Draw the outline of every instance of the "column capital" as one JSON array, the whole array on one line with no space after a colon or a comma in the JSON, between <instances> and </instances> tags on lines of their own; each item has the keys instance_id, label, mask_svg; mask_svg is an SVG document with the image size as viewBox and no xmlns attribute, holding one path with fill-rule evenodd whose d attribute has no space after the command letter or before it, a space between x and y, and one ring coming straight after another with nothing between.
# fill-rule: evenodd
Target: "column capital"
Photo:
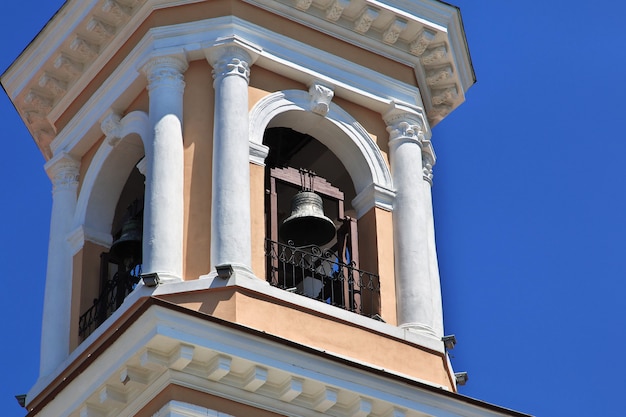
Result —
<instances>
[{"instance_id":1,"label":"column capital","mask_svg":"<svg viewBox=\"0 0 626 417\"><path fill-rule=\"evenodd\" d=\"M160 56L152 58L144 65L142 69L148 80L148 91L161 86L168 85L183 90L185 85L183 74L187 70L188 66L187 60L176 56Z\"/></svg>"},{"instance_id":2,"label":"column capital","mask_svg":"<svg viewBox=\"0 0 626 417\"><path fill-rule=\"evenodd\" d=\"M427 182L432 186L433 184L433 167L436 161L436 157L434 151L431 141L427 139L422 139L422 159L423 175L423 179Z\"/></svg>"},{"instance_id":3,"label":"column capital","mask_svg":"<svg viewBox=\"0 0 626 417\"><path fill-rule=\"evenodd\" d=\"M55 156L45 164L45 169L53 184L53 193L60 190L74 190L78 187L79 171L80 163L67 153L60 153Z\"/></svg>"},{"instance_id":4,"label":"column capital","mask_svg":"<svg viewBox=\"0 0 626 417\"><path fill-rule=\"evenodd\" d=\"M233 42L215 47L210 49L206 52L206 57L208 61L213 68L213 76L216 81L231 75L240 76L249 84L250 71L250 67L253 63L255 58L247 49Z\"/></svg>"},{"instance_id":5,"label":"column capital","mask_svg":"<svg viewBox=\"0 0 626 417\"><path fill-rule=\"evenodd\" d=\"M421 147L428 127L422 109L408 105L392 102L388 110L382 115L388 131L390 135L389 141L392 142L398 140L410 140L415 142Z\"/></svg>"}]
</instances>

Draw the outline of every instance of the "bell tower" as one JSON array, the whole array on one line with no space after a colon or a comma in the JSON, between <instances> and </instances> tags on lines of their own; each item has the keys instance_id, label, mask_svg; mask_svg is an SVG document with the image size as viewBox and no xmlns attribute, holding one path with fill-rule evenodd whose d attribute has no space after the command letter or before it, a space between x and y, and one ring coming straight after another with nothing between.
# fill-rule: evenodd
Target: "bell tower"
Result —
<instances>
[{"instance_id":1,"label":"bell tower","mask_svg":"<svg viewBox=\"0 0 626 417\"><path fill-rule=\"evenodd\" d=\"M24 400L27 416L105 417L110 416L302 415L423 417L430 416L520 416L524 415L457 394L461 376L453 371L447 351L454 343L445 337L431 198L434 158L431 129L464 101L465 93L475 81L459 9L442 1L297 0L69 0L2 76L2 83L44 156L53 191L49 251L45 290L40 376Z\"/></svg>"}]
</instances>

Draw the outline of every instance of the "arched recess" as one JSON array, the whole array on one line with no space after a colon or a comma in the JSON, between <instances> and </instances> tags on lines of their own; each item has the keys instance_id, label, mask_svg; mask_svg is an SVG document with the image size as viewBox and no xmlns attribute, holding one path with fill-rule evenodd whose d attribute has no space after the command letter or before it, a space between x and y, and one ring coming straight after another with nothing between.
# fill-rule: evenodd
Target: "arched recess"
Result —
<instances>
[{"instance_id":1,"label":"arched recess","mask_svg":"<svg viewBox=\"0 0 626 417\"><path fill-rule=\"evenodd\" d=\"M315 138L328 148L343 164L351 177L357 196L353 203L361 214L374 206L390 209L394 194L391 173L383 155L377 145L360 123L340 107L331 102L328 113L323 117L311 111L311 96L308 92L299 90L286 90L271 94L263 98L251 109L249 117L250 129L251 154L263 146L263 136L266 129L275 125L290 127Z\"/></svg>"},{"instance_id":2,"label":"arched recess","mask_svg":"<svg viewBox=\"0 0 626 417\"><path fill-rule=\"evenodd\" d=\"M380 228L391 229L390 212L394 196L391 174L385 158L375 141L357 120L335 103L328 103L328 112L320 112L311 93L298 90L287 90L271 94L260 100L249 112L251 162L266 165L265 176L265 217L267 221L265 233L265 278L273 285L368 316L379 316L384 304L379 291L387 290L390 295L395 289L386 282L393 279L392 258L385 254L392 253L390 238L380 242L376 232ZM276 231L288 213L286 202L296 192L278 189L278 181L289 181L299 168L310 169L329 184L321 187L327 189L336 188L324 197L324 211L328 209L326 198L336 191L345 199L345 207L340 202L339 217L330 216L337 228L336 238L323 245L323 250L338 262L326 269L334 273L312 277L296 272L280 273L294 266L286 263L293 257L278 255L291 251L295 254L301 251L307 259L310 255L307 249ZM346 263L360 271L354 281L343 275ZM276 158L277 154L290 154L289 159ZM385 289L383 285L381 273L385 273ZM322 146L312 146L311 142L318 142ZM348 281L355 288L347 288ZM351 292L361 284L361 289ZM255 211L252 216L261 217ZM334 276L342 277L336 282ZM290 167L285 172L281 167ZM382 210L371 210L375 207Z\"/></svg>"},{"instance_id":3,"label":"arched recess","mask_svg":"<svg viewBox=\"0 0 626 417\"><path fill-rule=\"evenodd\" d=\"M130 173L144 153L144 141L149 137L150 129L148 116L145 112L134 111L122 118L114 134L107 137L96 153L84 177L77 203L77 208L74 220L75 227L83 227L86 239L105 245L110 245L110 232L116 205L125 183Z\"/></svg>"},{"instance_id":4,"label":"arched recess","mask_svg":"<svg viewBox=\"0 0 626 417\"><path fill-rule=\"evenodd\" d=\"M106 131L107 135L92 159L84 176L77 202L77 208L74 218L74 230L81 231L74 236L75 253L73 267L72 322L72 341L76 347L86 335L83 324L79 325L80 317L94 305L94 300L100 296L102 290L101 275L101 254L108 251L113 241L113 229L119 228L120 217L120 205L128 205L128 187L130 179L134 178L133 182L139 182L141 188L139 192L143 194L143 179L137 170L138 163L144 156L144 143L150 133L148 116L145 112L136 111L130 113L120 120L116 117L110 118Z\"/></svg>"}]
</instances>

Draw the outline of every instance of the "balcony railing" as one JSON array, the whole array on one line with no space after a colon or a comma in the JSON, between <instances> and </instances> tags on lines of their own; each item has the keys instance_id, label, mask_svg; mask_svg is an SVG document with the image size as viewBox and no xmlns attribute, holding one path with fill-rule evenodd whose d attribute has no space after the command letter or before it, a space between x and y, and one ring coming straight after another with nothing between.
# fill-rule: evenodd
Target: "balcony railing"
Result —
<instances>
[{"instance_id":1,"label":"balcony railing","mask_svg":"<svg viewBox=\"0 0 626 417\"><path fill-rule=\"evenodd\" d=\"M111 279L105 281L104 286L98 298L94 299L93 305L83 314L79 317L79 335L83 340L88 336L119 308L125 299L136 286L139 281L141 272L141 265L139 265L129 271L119 271L115 273Z\"/></svg>"},{"instance_id":2,"label":"balcony railing","mask_svg":"<svg viewBox=\"0 0 626 417\"><path fill-rule=\"evenodd\" d=\"M266 240L265 252L268 268L268 280L273 286L323 302L364 316L373 317L379 313L380 295L380 283L378 275L360 270L350 259L349 252L342 255L331 249L323 249L316 246L295 247L289 244ZM348 261L342 263L341 258Z\"/></svg>"}]
</instances>

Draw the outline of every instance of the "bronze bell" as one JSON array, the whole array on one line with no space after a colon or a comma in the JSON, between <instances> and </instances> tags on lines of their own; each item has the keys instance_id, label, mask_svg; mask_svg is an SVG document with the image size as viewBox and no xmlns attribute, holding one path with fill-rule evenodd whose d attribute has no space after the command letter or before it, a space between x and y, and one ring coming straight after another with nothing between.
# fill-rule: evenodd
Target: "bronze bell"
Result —
<instances>
[{"instance_id":1,"label":"bronze bell","mask_svg":"<svg viewBox=\"0 0 626 417\"><path fill-rule=\"evenodd\" d=\"M287 242L292 241L295 246L315 245L320 246L326 244L334 238L336 232L334 222L323 214L323 203L321 197L315 193L310 191L300 191L291 199L291 215L283 221L280 230L282 239Z\"/></svg>"},{"instance_id":2,"label":"bronze bell","mask_svg":"<svg viewBox=\"0 0 626 417\"><path fill-rule=\"evenodd\" d=\"M142 247L142 229L141 220L136 218L131 218L124 223L122 227L122 231L120 236L112 245L109 252L112 257L116 260L123 263L128 267L133 266L141 261Z\"/></svg>"}]
</instances>

